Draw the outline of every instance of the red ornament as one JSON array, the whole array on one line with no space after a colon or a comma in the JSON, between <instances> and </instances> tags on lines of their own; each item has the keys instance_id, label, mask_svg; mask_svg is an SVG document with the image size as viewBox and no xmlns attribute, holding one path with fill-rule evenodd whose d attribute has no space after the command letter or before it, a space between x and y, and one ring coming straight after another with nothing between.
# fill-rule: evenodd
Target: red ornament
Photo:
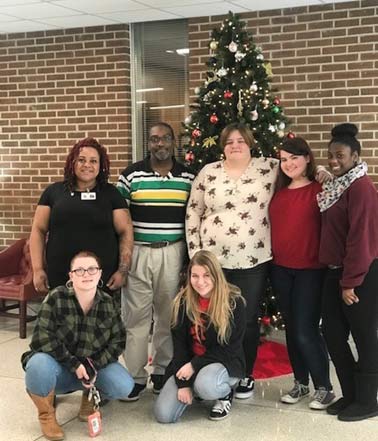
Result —
<instances>
[{"instance_id":1,"label":"red ornament","mask_svg":"<svg viewBox=\"0 0 378 441\"><path fill-rule=\"evenodd\" d=\"M214 114L210 116L210 121L212 124L216 124L219 120L216 114Z\"/></svg>"},{"instance_id":2,"label":"red ornament","mask_svg":"<svg viewBox=\"0 0 378 441\"><path fill-rule=\"evenodd\" d=\"M291 139L295 138L295 134L293 132L289 132L287 135L288 138Z\"/></svg>"},{"instance_id":3,"label":"red ornament","mask_svg":"<svg viewBox=\"0 0 378 441\"><path fill-rule=\"evenodd\" d=\"M188 162L192 162L194 159L194 153L190 151L188 152L187 152L185 156L185 160Z\"/></svg>"},{"instance_id":4,"label":"red ornament","mask_svg":"<svg viewBox=\"0 0 378 441\"><path fill-rule=\"evenodd\" d=\"M279 98L277 97L275 97L274 101L273 99L273 104L277 105L276 106L280 105L281 102Z\"/></svg>"},{"instance_id":5,"label":"red ornament","mask_svg":"<svg viewBox=\"0 0 378 441\"><path fill-rule=\"evenodd\" d=\"M264 326L269 326L271 323L271 318L268 316L264 316L263 318L262 316L261 322L262 322Z\"/></svg>"},{"instance_id":6,"label":"red ornament","mask_svg":"<svg viewBox=\"0 0 378 441\"><path fill-rule=\"evenodd\" d=\"M197 128L193 130L192 135L192 136L196 138L201 136L201 131Z\"/></svg>"},{"instance_id":7,"label":"red ornament","mask_svg":"<svg viewBox=\"0 0 378 441\"><path fill-rule=\"evenodd\" d=\"M224 93L224 97L225 99L229 99L232 98L233 94L230 90L226 90Z\"/></svg>"}]
</instances>

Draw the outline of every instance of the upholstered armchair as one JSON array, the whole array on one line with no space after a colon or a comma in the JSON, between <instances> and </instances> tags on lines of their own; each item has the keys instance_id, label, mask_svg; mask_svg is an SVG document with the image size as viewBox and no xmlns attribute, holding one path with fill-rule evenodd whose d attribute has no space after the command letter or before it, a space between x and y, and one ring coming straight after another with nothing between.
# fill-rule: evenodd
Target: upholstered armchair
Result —
<instances>
[{"instance_id":1,"label":"upholstered armchair","mask_svg":"<svg viewBox=\"0 0 378 441\"><path fill-rule=\"evenodd\" d=\"M20 239L0 253L0 316L19 318L19 334L20 338L26 338L26 323L33 320L37 317L27 315L27 302L40 296L33 287L33 275L30 258L29 243L28 239ZM19 312L9 312L17 308Z\"/></svg>"}]
</instances>

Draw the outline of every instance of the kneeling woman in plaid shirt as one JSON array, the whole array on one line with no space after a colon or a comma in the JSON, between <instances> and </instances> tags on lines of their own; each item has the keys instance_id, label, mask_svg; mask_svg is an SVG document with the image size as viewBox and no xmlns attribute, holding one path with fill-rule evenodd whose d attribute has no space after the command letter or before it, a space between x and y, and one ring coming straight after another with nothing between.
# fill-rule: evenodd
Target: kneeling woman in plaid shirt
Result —
<instances>
[{"instance_id":1,"label":"kneeling woman in plaid shirt","mask_svg":"<svg viewBox=\"0 0 378 441\"><path fill-rule=\"evenodd\" d=\"M65 286L60 286L50 291L41 306L29 350L22 357L22 363L26 373L26 385L27 391L37 408L42 432L50 440L60 440L64 438L64 434L55 417L54 394L62 394L82 389L83 394L79 417L81 421L86 421L88 416L93 413L94 405L93 398L88 401L88 392L93 384L98 389L103 399L116 399L127 397L133 388L134 383L127 370L117 361L125 346L125 331L118 311L111 297L100 289L102 269L98 257L91 252L83 251L72 258L69 275L69 280Z\"/></svg>"},{"instance_id":2,"label":"kneeling woman in plaid shirt","mask_svg":"<svg viewBox=\"0 0 378 441\"><path fill-rule=\"evenodd\" d=\"M194 394L199 398L205 400L216 400L208 418L215 421L221 420L228 416L231 409L234 388L245 373L245 363L243 347L243 339L246 325L245 302L236 286L228 284L216 256L207 250L200 250L191 259L188 269L188 280L186 285L176 297L173 305L172 332L174 351L173 358L166 372L167 380L155 404L154 411L156 419L162 423L174 423L179 419L188 405L192 404Z\"/></svg>"}]
</instances>

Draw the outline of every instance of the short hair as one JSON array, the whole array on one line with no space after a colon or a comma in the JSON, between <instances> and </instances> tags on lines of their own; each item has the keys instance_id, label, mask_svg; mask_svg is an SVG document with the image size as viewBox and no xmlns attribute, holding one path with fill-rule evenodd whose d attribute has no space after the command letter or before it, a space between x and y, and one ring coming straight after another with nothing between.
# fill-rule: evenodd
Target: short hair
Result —
<instances>
[{"instance_id":1,"label":"short hair","mask_svg":"<svg viewBox=\"0 0 378 441\"><path fill-rule=\"evenodd\" d=\"M227 125L222 131L220 137L220 145L223 151L224 150L227 140L231 133L235 131L239 131L240 135L242 136L244 140L250 148L253 148L255 141L252 132L249 127L245 124L239 122L235 122Z\"/></svg>"},{"instance_id":2,"label":"short hair","mask_svg":"<svg viewBox=\"0 0 378 441\"><path fill-rule=\"evenodd\" d=\"M343 123L334 127L331 132L332 137L328 145L328 149L331 144L336 144L349 146L352 153L355 152L360 156L361 152L361 145L356 136L358 133L358 129L356 125L351 123Z\"/></svg>"},{"instance_id":3,"label":"short hair","mask_svg":"<svg viewBox=\"0 0 378 441\"><path fill-rule=\"evenodd\" d=\"M279 150L282 151L282 150L294 155L301 156L309 156L309 161L306 168L306 177L311 181L315 180L316 168L315 161L313 153L309 145L306 140L300 137L296 137L292 138L287 138L283 141L282 145ZM284 173L280 166L276 186L276 191L288 186L291 182L291 178Z\"/></svg>"},{"instance_id":4,"label":"short hair","mask_svg":"<svg viewBox=\"0 0 378 441\"><path fill-rule=\"evenodd\" d=\"M73 262L78 258L83 257L89 257L95 259L100 269L102 268L100 258L94 253L90 251L84 250L79 252L74 255L70 262L70 271L74 263Z\"/></svg>"},{"instance_id":5,"label":"short hair","mask_svg":"<svg viewBox=\"0 0 378 441\"><path fill-rule=\"evenodd\" d=\"M106 148L95 139L90 137L87 137L76 142L70 151L66 159L64 170L64 180L69 191L74 190L76 183L76 177L74 169L75 163L83 147L89 147L95 149L99 155L100 164L98 176L96 178L97 185L103 187L107 184L110 172L110 163Z\"/></svg>"},{"instance_id":6,"label":"short hair","mask_svg":"<svg viewBox=\"0 0 378 441\"><path fill-rule=\"evenodd\" d=\"M155 127L162 127L168 130L169 131L171 136L173 140L175 140L175 136L174 131L172 127L172 126L167 123L163 122L159 122L154 124L150 127L149 134L151 130L151 129Z\"/></svg>"}]
</instances>

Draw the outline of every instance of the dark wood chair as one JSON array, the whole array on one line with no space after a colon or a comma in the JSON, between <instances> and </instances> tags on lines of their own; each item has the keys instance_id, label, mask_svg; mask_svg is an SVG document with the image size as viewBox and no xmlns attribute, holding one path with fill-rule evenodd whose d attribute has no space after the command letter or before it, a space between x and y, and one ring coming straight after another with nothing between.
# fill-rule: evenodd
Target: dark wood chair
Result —
<instances>
[{"instance_id":1,"label":"dark wood chair","mask_svg":"<svg viewBox=\"0 0 378 441\"><path fill-rule=\"evenodd\" d=\"M33 285L33 277L28 240L24 238L17 241L8 248L0 253L0 316L19 318L19 335L21 339L26 338L26 323L35 320L36 316L27 316L27 302L31 300L37 299L41 296L35 289ZM19 312L9 312L16 308Z\"/></svg>"}]
</instances>

